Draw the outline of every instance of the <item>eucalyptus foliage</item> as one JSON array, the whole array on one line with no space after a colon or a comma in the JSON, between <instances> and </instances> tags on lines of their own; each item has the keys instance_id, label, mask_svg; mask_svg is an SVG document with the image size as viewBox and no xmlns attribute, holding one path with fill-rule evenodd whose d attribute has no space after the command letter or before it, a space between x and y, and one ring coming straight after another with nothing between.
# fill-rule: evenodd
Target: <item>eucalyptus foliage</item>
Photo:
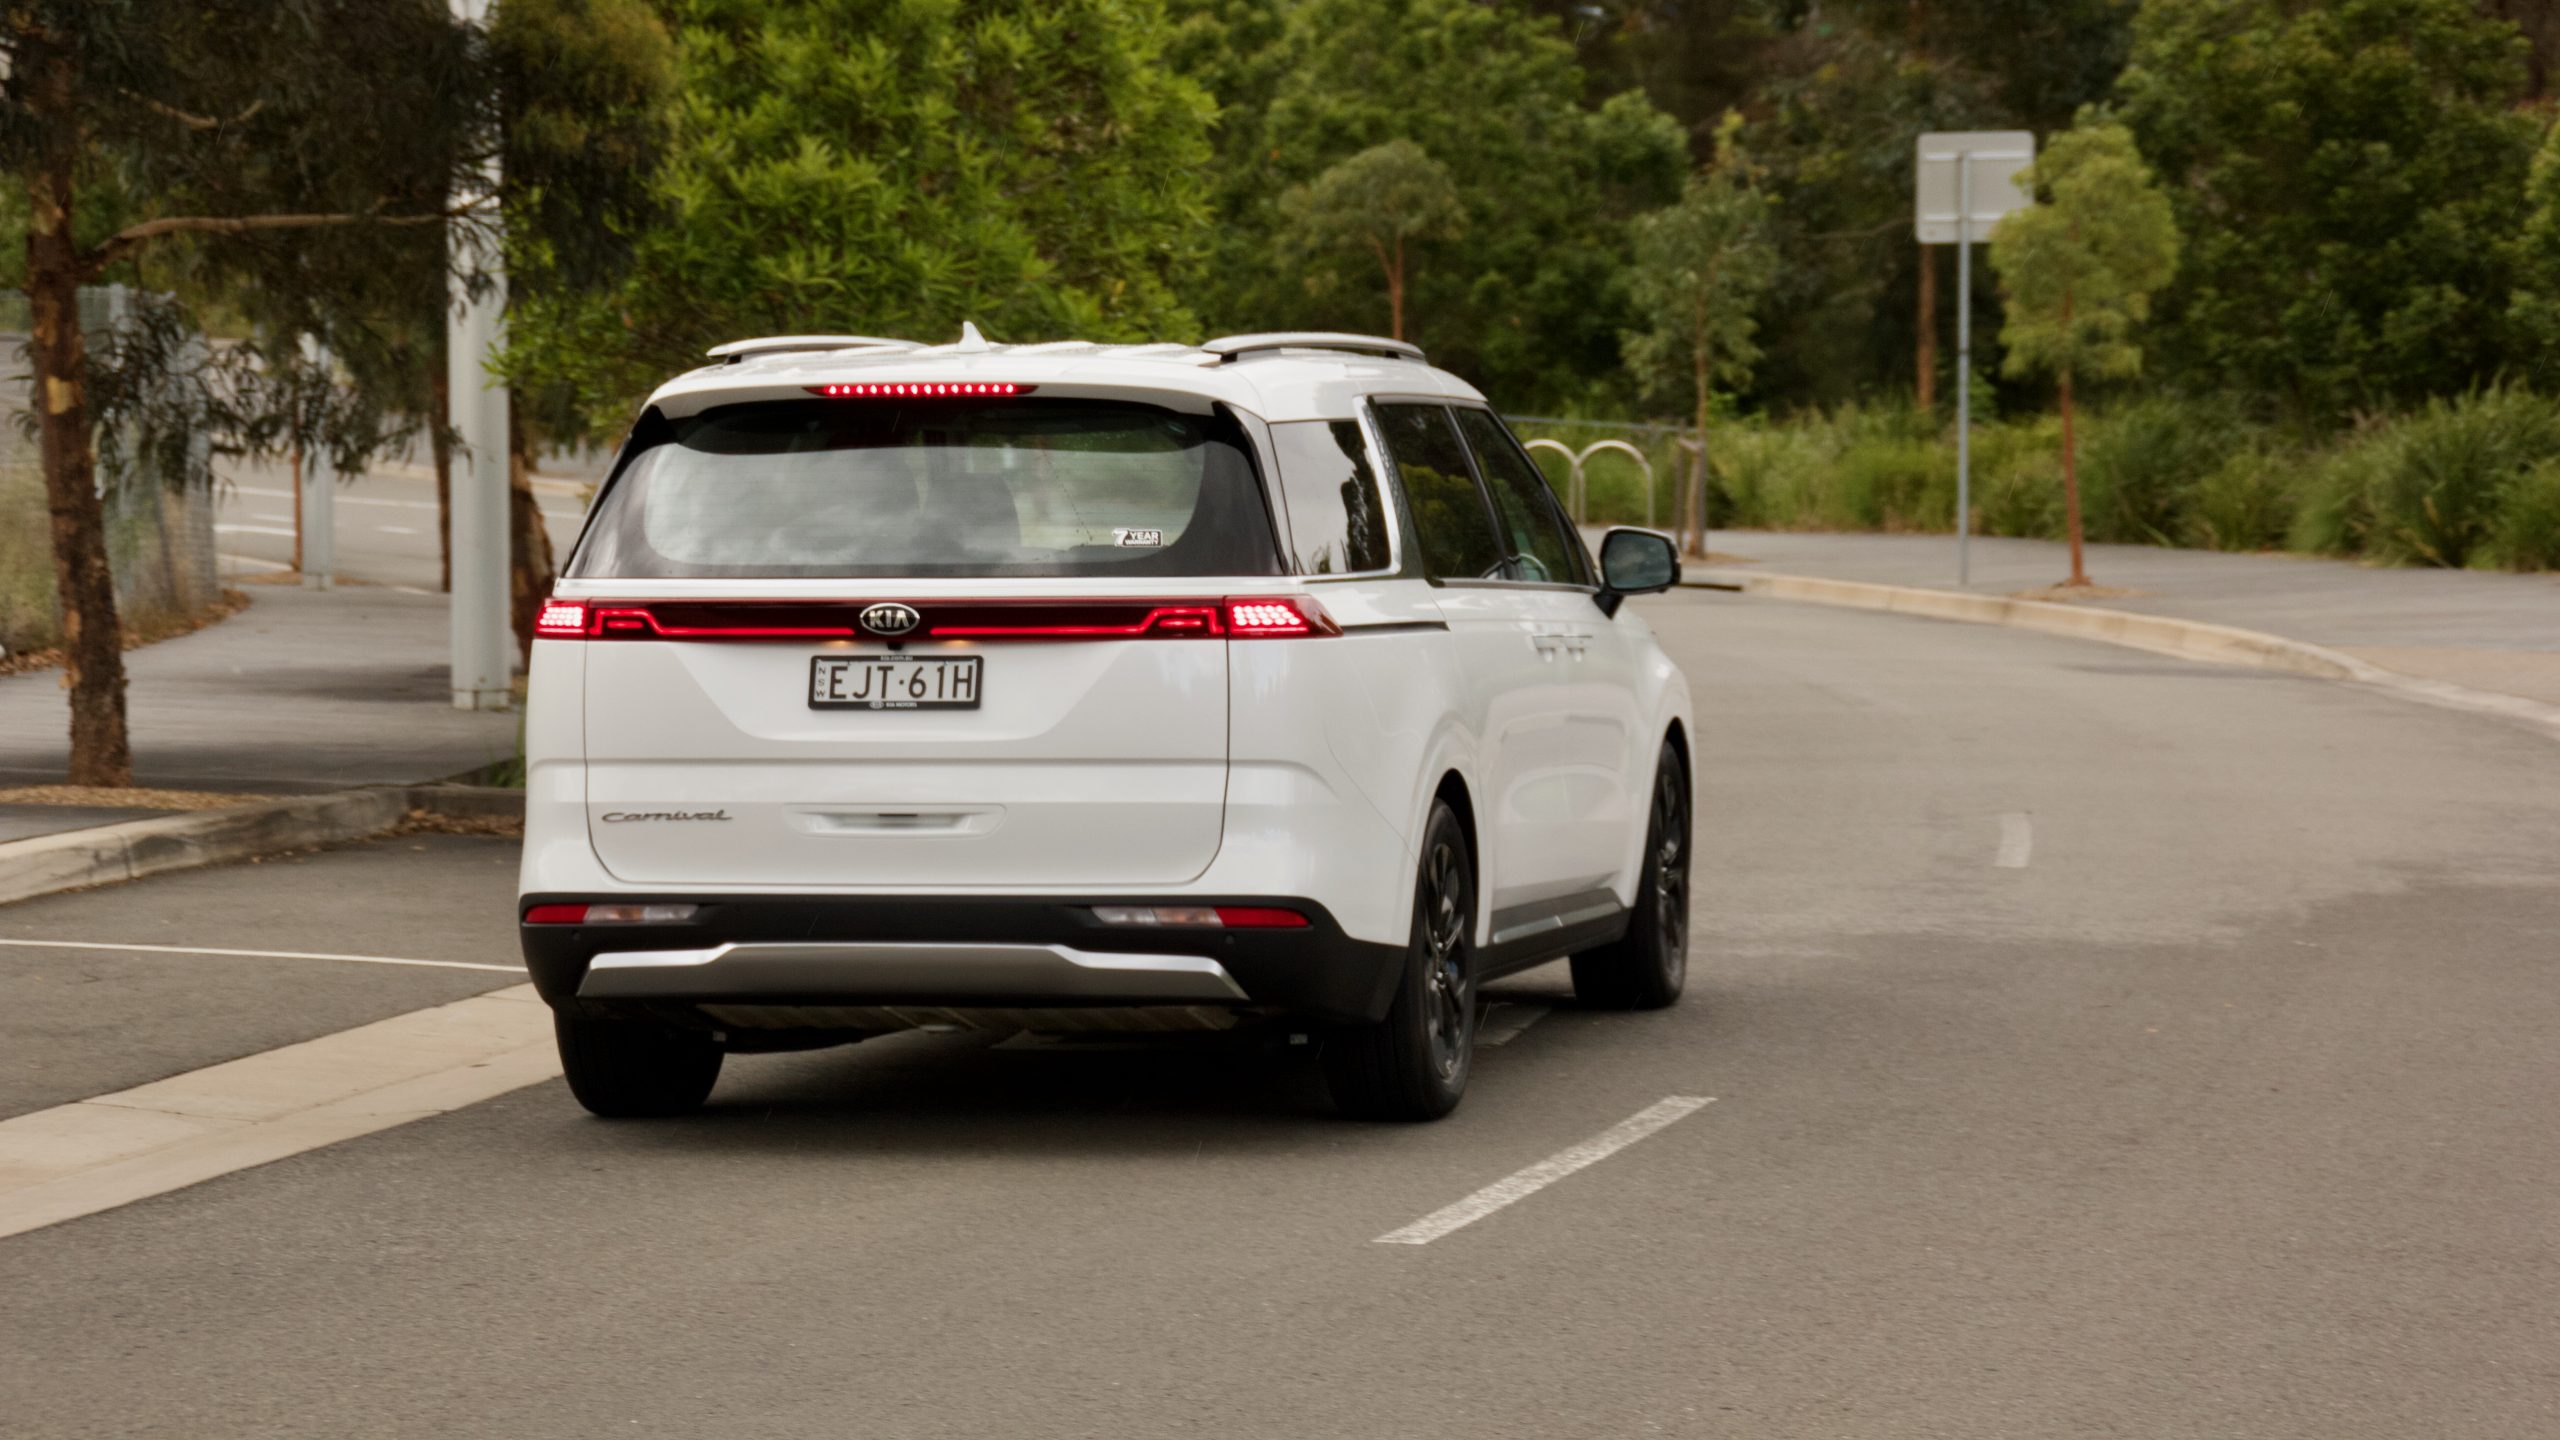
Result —
<instances>
[{"instance_id":1,"label":"eucalyptus foliage","mask_svg":"<svg viewBox=\"0 0 2560 1440\"><path fill-rule=\"evenodd\" d=\"M2524 88L2527 41L2513 25L2484 16L2464 0L2339 0L2312 6L2273 0L2147 0L2137 16L2132 60L2119 85L2123 116L2168 187L2190 250L2178 284L2163 297L2163 332L2153 352L2198 387L2236 386L2324 420L2462 390L2497 374L2510 357L2505 314L2514 279L2512 242L2525 216L2524 181L2539 129L2515 104Z\"/></svg>"},{"instance_id":2,"label":"eucalyptus foliage","mask_svg":"<svg viewBox=\"0 0 2560 1440\"><path fill-rule=\"evenodd\" d=\"M648 223L621 236L631 252L626 277L603 294L527 292L511 319L510 376L520 384L565 388L588 426L609 433L656 378L696 363L707 345L743 336L816 330L951 339L966 319L1004 340L1158 338L1194 328L1180 294L1207 233L1204 181L1211 102L1198 86L1162 65L1163 16L1153 0L993 0L961 7L939 0L670 0L678 101L667 158L650 177L656 209Z\"/></svg>"}]
</instances>

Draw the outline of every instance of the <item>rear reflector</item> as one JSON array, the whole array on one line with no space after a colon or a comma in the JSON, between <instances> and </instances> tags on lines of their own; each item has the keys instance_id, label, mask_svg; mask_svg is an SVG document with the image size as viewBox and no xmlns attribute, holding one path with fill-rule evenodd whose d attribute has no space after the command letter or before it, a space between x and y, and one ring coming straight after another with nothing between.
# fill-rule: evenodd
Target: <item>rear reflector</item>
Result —
<instances>
[{"instance_id":1,"label":"rear reflector","mask_svg":"<svg viewBox=\"0 0 2560 1440\"><path fill-rule=\"evenodd\" d=\"M1092 912L1101 923L1116 925L1231 928L1307 928L1310 922L1299 912L1277 907L1233 906L1095 906Z\"/></svg>"},{"instance_id":2,"label":"rear reflector","mask_svg":"<svg viewBox=\"0 0 2560 1440\"><path fill-rule=\"evenodd\" d=\"M522 920L527 924L599 924L674 923L690 920L699 908L692 904L651 903L565 904L537 904L526 911Z\"/></svg>"},{"instance_id":3,"label":"rear reflector","mask_svg":"<svg viewBox=\"0 0 2560 1440\"><path fill-rule=\"evenodd\" d=\"M1275 907L1239 907L1224 906L1215 908L1219 923L1228 928L1306 928L1310 923L1304 915L1293 910Z\"/></svg>"},{"instance_id":4,"label":"rear reflector","mask_svg":"<svg viewBox=\"0 0 2560 1440\"><path fill-rule=\"evenodd\" d=\"M1307 638L1340 635L1342 630L1313 598L1304 595L1210 599L1059 598L1032 600L958 599L901 604L899 608L921 612L921 625L889 636L865 629L861 616L880 602L871 599L823 600L547 601L537 616L536 635L553 639L632 639L665 641L915 639L1062 640L1096 639Z\"/></svg>"}]
</instances>

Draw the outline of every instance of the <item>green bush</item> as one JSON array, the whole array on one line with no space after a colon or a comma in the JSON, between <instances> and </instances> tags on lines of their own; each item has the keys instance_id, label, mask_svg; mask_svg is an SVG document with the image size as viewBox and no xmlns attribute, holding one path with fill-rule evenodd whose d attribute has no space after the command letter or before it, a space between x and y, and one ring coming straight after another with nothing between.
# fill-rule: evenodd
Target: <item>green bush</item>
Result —
<instances>
[{"instance_id":1,"label":"green bush","mask_svg":"<svg viewBox=\"0 0 2560 1440\"><path fill-rule=\"evenodd\" d=\"M2511 570L2560 570L2560 460L2547 459L2511 478L2500 498L2496 533L2489 549L2497 563Z\"/></svg>"},{"instance_id":2,"label":"green bush","mask_svg":"<svg viewBox=\"0 0 2560 1440\"><path fill-rule=\"evenodd\" d=\"M2296 510L2295 495L2287 480L2287 465L2272 453L2251 448L2230 455L2196 481L2188 508L2185 538L2197 548L2247 552L2277 548L2285 542Z\"/></svg>"},{"instance_id":3,"label":"green bush","mask_svg":"<svg viewBox=\"0 0 2560 1440\"><path fill-rule=\"evenodd\" d=\"M2396 425L2391 463L2376 468L2368 501L2373 517L2363 550L2385 561L2462 567L2484 552L2498 528L2502 498L2525 471L2560 455L2560 412L2547 397L2500 385L2449 401L2438 399Z\"/></svg>"},{"instance_id":4,"label":"green bush","mask_svg":"<svg viewBox=\"0 0 2560 1440\"><path fill-rule=\"evenodd\" d=\"M1978 533L2031 538L2057 538L2065 534L2065 511L2060 459L2060 429L2057 417L1985 427L1976 437L1972 470L1972 500Z\"/></svg>"},{"instance_id":5,"label":"green bush","mask_svg":"<svg viewBox=\"0 0 2560 1440\"><path fill-rule=\"evenodd\" d=\"M2384 473L2395 465L2397 437L2387 426L2367 426L2348 439L2305 457L2286 543L2290 550L2345 558L2364 554L2374 529L2373 497L2381 487Z\"/></svg>"},{"instance_id":6,"label":"green bush","mask_svg":"<svg viewBox=\"0 0 2560 1440\"><path fill-rule=\"evenodd\" d=\"M2191 533L2190 514L2199 484L2251 441L2252 429L2237 405L2221 398L2197 399L2161 393L2093 413L2083 428L2079 465L2086 536L2093 541L2177 545Z\"/></svg>"}]
</instances>

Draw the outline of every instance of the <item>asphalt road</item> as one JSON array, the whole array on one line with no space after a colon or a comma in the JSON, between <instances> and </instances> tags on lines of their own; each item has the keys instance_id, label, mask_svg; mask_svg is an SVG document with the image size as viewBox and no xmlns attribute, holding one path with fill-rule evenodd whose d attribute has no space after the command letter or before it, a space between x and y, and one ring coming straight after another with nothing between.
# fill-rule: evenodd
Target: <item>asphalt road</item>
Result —
<instances>
[{"instance_id":1,"label":"asphalt road","mask_svg":"<svg viewBox=\"0 0 2560 1440\"><path fill-rule=\"evenodd\" d=\"M337 578L400 587L423 593L436 592L440 579L438 512L432 473L420 465L390 463L339 485L333 495ZM216 548L229 575L289 570L294 556L294 496L289 472L283 466L240 466L217 491ZM555 555L565 558L583 519L586 489L581 481L546 477L535 482L536 495L553 540Z\"/></svg>"},{"instance_id":2,"label":"asphalt road","mask_svg":"<svg viewBox=\"0 0 2560 1440\"><path fill-rule=\"evenodd\" d=\"M0 1243L0 1432L12 1436L1059 1436L2410 1437L2560 1434L2560 1173L2553 1136L2560 1023L2560 751L2531 734L2325 682L2195 666L2028 634L1689 593L1646 602L1701 697L1700 948L1687 1002L1649 1016L1577 1012L1552 970L1500 986L1514 1018L1552 1011L1481 1057L1465 1108L1434 1127L1355 1126L1332 1117L1303 1055L1008 1046L919 1034L829 1053L736 1059L705 1115L665 1125L593 1122L552 1084ZM167 877L0 913L0 934L123 939L325 924L333 949L504 960L500 842L391 843L200 876L193 906ZM10 1029L5 1066L44 1065L22 1103L242 1052L509 978L344 977L320 962L189 972L231 1009L218 1017L125 957L79 991L42 962L0 969L0 1015L49 986L52 1020ZM1671 1096L1715 1103L1430 1245L1376 1239ZM255 992L280 1016L251 1034L233 1017Z\"/></svg>"}]
</instances>

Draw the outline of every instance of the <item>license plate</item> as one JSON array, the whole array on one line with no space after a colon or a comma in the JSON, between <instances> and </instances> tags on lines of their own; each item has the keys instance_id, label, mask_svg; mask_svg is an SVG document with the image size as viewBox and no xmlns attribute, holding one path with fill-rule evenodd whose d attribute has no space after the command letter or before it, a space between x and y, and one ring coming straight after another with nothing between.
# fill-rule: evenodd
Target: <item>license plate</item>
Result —
<instances>
[{"instance_id":1,"label":"license plate","mask_svg":"<svg viewBox=\"0 0 2560 1440\"><path fill-rule=\"evenodd\" d=\"M809 707L890 710L976 708L980 706L982 656L813 656L808 696Z\"/></svg>"}]
</instances>

